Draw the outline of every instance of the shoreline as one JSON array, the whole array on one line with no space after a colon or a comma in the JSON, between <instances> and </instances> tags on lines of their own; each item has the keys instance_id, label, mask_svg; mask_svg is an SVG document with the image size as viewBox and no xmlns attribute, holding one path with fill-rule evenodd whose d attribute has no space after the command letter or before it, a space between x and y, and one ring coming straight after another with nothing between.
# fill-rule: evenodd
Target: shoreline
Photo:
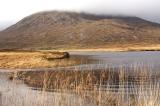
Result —
<instances>
[{"instance_id":1,"label":"shoreline","mask_svg":"<svg viewBox=\"0 0 160 106\"><path fill-rule=\"evenodd\" d=\"M18 59L14 53L13 56L9 57L15 62L10 62L10 60L8 60L9 56L11 56L6 54L11 54L15 52L19 52L18 54L22 54L19 56L23 56L25 54L31 53L32 54L35 52L31 51L27 51L27 52L22 50L21 52L17 51L4 52L0 52L0 55L4 56L5 58L2 57L1 60L3 64L1 64L0 71L1 72L5 71L6 72L23 71L40 70L42 69L47 70L60 68L60 69L65 67L62 66L69 66L73 64L77 64L76 60L74 59L70 61L68 61L65 59L62 61L61 59L57 59L53 60L53 61L42 58L41 57L43 56L39 55L39 57L36 56L35 59L37 60L37 57L38 59L38 61L36 61L36 63L32 64L30 64L27 66L25 62L28 57L28 56L33 57L33 56L28 55L27 58L25 55L24 57L21 61L23 64L21 64L18 66L16 66L17 62L21 60L19 58ZM37 50L36 53L37 56L37 53L46 53L45 55L47 55L47 53L53 52L57 52L59 57L59 52L62 55L61 53L66 51L70 54L72 52L143 52L156 51L160 51L160 46L158 45L159 46L141 47L124 48L106 48L90 49L63 49L55 50ZM39 61L39 62L46 63L46 64L47 67L43 66L44 67L37 67L37 62ZM11 63L7 65L9 66L4 66L4 64L6 64L8 63L6 62ZM50 67L52 66L61 66L59 67ZM33 62L34 60L34 59L32 60L27 60ZM57 63L57 65L53 65L53 63ZM70 64L66 63L68 62L72 62ZM36 67L31 67L31 66L35 65ZM12 57L15 57L17 58L13 58L13 60ZM63 64L64 62L66 65ZM23 66L24 63L25 67ZM52 63L52 65L49 64ZM62 64L60 64L61 62ZM29 65L30 67L28 67ZM17 55L18 56L20 55ZM40 57L40 60L39 59ZM48 64L50 65L47 65ZM10 67L11 66L13 67Z\"/></svg>"},{"instance_id":2,"label":"shoreline","mask_svg":"<svg viewBox=\"0 0 160 106\"><path fill-rule=\"evenodd\" d=\"M141 47L129 47L127 48L123 47L115 48L117 47L109 48L95 48L91 49L87 48L75 49L59 49L53 50L55 49L47 50L38 50L41 51L58 51L63 52L67 51L68 52L73 52L73 51L77 52L75 51L79 52L83 51L86 52L84 51L89 52L93 52L91 51L96 52L100 51L109 52L134 52L149 51L160 51L160 45L156 46L152 46L148 47L149 46L143 47L145 46Z\"/></svg>"}]
</instances>

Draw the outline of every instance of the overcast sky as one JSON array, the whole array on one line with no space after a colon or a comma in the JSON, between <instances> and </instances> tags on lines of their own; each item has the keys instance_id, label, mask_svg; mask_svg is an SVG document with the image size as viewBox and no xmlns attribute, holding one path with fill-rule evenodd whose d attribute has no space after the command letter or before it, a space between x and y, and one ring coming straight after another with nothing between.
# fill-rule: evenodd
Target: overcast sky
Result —
<instances>
[{"instance_id":1,"label":"overcast sky","mask_svg":"<svg viewBox=\"0 0 160 106\"><path fill-rule=\"evenodd\" d=\"M4 28L3 29L15 23L25 17L29 15L40 11L57 10L66 10L73 11L88 12L92 13L101 14L124 15L141 17L142 18L153 21L154 22L159 22L160 24L160 0L0 0L0 28Z\"/></svg>"}]
</instances>

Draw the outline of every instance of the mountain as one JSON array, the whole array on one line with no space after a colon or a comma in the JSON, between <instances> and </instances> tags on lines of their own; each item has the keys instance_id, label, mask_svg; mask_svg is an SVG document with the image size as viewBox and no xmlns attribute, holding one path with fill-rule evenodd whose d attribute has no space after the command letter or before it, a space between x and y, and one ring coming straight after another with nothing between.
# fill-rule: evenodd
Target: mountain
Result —
<instances>
[{"instance_id":1,"label":"mountain","mask_svg":"<svg viewBox=\"0 0 160 106\"><path fill-rule=\"evenodd\" d=\"M98 15L83 13L66 12L52 11L47 12L42 12L34 14L23 19L14 25L0 32L0 49L61 49L65 48L66 49L75 48L79 49L84 48L102 48L123 47L131 47L134 45L139 45L143 46L154 45L160 44L160 25L156 23L153 23L137 17L114 16Z\"/></svg>"}]
</instances>

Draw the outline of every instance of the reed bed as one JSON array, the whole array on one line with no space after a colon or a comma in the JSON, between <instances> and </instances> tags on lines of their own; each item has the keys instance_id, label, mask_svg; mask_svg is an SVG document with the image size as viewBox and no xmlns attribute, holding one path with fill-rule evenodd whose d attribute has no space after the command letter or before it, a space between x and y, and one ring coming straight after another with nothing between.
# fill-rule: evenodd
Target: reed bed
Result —
<instances>
[{"instance_id":1,"label":"reed bed","mask_svg":"<svg viewBox=\"0 0 160 106\"><path fill-rule=\"evenodd\" d=\"M13 94L9 94L14 97L6 96L4 102L3 100L3 104L8 103L13 104L9 106L160 106L160 71L153 71L153 67L144 65L134 65L130 67L123 66L115 68L110 67L103 69L95 70L91 68L90 70L82 70L78 69L70 70L67 69L63 70L38 71L34 71L16 72L11 74L13 78L13 82L19 80L23 81L24 83L28 85L22 97L18 97L17 91L17 87L11 87ZM15 105L20 104L22 105ZM3 105L6 106L8 105Z\"/></svg>"}]
</instances>

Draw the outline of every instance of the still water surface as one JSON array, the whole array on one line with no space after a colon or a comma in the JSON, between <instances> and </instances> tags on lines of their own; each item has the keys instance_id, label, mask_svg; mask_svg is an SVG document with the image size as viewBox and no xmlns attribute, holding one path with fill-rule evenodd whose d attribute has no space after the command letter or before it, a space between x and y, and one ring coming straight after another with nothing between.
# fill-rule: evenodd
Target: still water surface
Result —
<instances>
[{"instance_id":1,"label":"still water surface","mask_svg":"<svg viewBox=\"0 0 160 106\"><path fill-rule=\"evenodd\" d=\"M0 75L0 106L53 106L53 104L56 106L60 106L60 104L63 104L62 101L67 101L67 102L66 106L71 106L76 104L76 106L93 106L95 105L84 100L79 96L78 95L65 93L61 94L57 93L33 90L23 83L24 82L18 81L12 81L8 80L8 75L9 73L4 70L1 70ZM76 66L76 68L84 69L88 68L89 69L103 69L107 67L122 67L120 66L131 67L135 66L144 67L151 67L152 70L155 71L159 72L160 66L160 52L154 52L156 51L152 52L70 52L71 56L74 55L86 56L90 58L94 62L86 63L85 62L80 65Z\"/></svg>"},{"instance_id":2,"label":"still water surface","mask_svg":"<svg viewBox=\"0 0 160 106\"><path fill-rule=\"evenodd\" d=\"M94 59L92 63L82 63L81 67L85 67L100 68L105 69L103 68L112 67L123 67L121 66L128 67L138 66L141 67L141 66L143 67L145 66L153 68L156 70L160 69L160 52L158 51L150 51L145 52L71 52L72 55L77 55L88 56L92 59Z\"/></svg>"}]
</instances>

